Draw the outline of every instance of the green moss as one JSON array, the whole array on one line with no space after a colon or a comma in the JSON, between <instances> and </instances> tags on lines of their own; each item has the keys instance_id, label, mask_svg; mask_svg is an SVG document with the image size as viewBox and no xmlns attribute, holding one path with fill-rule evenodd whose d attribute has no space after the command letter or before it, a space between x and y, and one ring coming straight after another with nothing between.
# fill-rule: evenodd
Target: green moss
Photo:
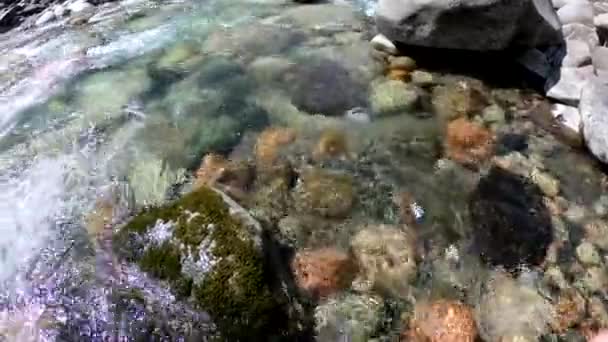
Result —
<instances>
[{"instance_id":1,"label":"green moss","mask_svg":"<svg viewBox=\"0 0 608 342\"><path fill-rule=\"evenodd\" d=\"M144 253L139 263L142 270L157 278L165 280L176 280L180 278L181 272L180 252L171 243L166 242L157 247L149 247Z\"/></svg>"},{"instance_id":2,"label":"green moss","mask_svg":"<svg viewBox=\"0 0 608 342\"><path fill-rule=\"evenodd\" d=\"M196 249L207 236L214 242L213 253L218 262L199 285L181 274L180 251L170 242L166 242L158 247L148 248L138 260L140 267L152 276L169 281L177 295L187 297L192 294L201 308L212 316L223 338L230 341L255 341L268 340L269 336L279 335L286 322L283 306L272 293L269 286L269 278L265 271L263 257L251 239L242 239L244 226L229 214L229 209L219 194L208 188L201 188L166 206L147 209L136 217L121 230L119 240L123 243L133 234L143 234L159 220L176 222L174 237L184 244Z\"/></svg>"}]
</instances>

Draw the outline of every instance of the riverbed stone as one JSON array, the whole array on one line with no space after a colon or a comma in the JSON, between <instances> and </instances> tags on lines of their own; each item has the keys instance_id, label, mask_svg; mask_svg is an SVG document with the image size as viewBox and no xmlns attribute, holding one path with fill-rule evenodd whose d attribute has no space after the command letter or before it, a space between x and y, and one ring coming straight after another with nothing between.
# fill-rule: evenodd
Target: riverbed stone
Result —
<instances>
[{"instance_id":1,"label":"riverbed stone","mask_svg":"<svg viewBox=\"0 0 608 342\"><path fill-rule=\"evenodd\" d=\"M586 265L601 265L601 257L595 246L591 243L587 241L582 241L576 248L576 255L580 262Z\"/></svg>"},{"instance_id":2,"label":"riverbed stone","mask_svg":"<svg viewBox=\"0 0 608 342\"><path fill-rule=\"evenodd\" d=\"M603 290L608 283L608 274L604 267L597 266L593 266L588 268L582 276L577 282L587 293L592 293Z\"/></svg>"},{"instance_id":3,"label":"riverbed stone","mask_svg":"<svg viewBox=\"0 0 608 342\"><path fill-rule=\"evenodd\" d=\"M562 67L578 67L586 65L591 64L591 51L589 45L585 41L579 40L566 40L566 54L562 62Z\"/></svg>"},{"instance_id":4,"label":"riverbed stone","mask_svg":"<svg viewBox=\"0 0 608 342\"><path fill-rule=\"evenodd\" d=\"M410 45L483 51L503 49L516 46L533 47L557 43L560 39L559 31L560 27L559 20L549 0L515 0L507 2L483 0L479 1L465 0L446 1L442 0L380 0L376 12L376 20L379 31L391 40ZM466 13L466 20L462 20L460 16Z\"/></svg>"},{"instance_id":5,"label":"riverbed stone","mask_svg":"<svg viewBox=\"0 0 608 342\"><path fill-rule=\"evenodd\" d=\"M167 283L178 299L192 298L199 308L210 314L222 337L228 340L268 340L278 336L286 336L288 314L284 305L287 294L283 289L290 270L280 260L272 246L263 243L263 228L248 212L224 194L208 187L201 187L174 202L149 208L133 218L114 236L113 243L116 253L127 261L135 263L152 278ZM272 274L265 272L264 265L267 256L272 266ZM277 279L279 288L275 289L271 278Z\"/></svg>"},{"instance_id":6,"label":"riverbed stone","mask_svg":"<svg viewBox=\"0 0 608 342\"><path fill-rule=\"evenodd\" d=\"M608 81L608 47L601 46L597 46L593 51L592 58L594 68L596 75L600 78Z\"/></svg>"},{"instance_id":7,"label":"riverbed stone","mask_svg":"<svg viewBox=\"0 0 608 342\"><path fill-rule=\"evenodd\" d=\"M556 11L562 25L574 23L578 23L593 26L593 6L589 1L585 0L578 0L576 1L570 1Z\"/></svg>"},{"instance_id":8,"label":"riverbed stone","mask_svg":"<svg viewBox=\"0 0 608 342\"><path fill-rule=\"evenodd\" d=\"M301 180L295 190L295 197L296 205L300 211L310 213L315 213L325 217L343 217L348 215L354 204L355 198L355 193L353 179L348 175L316 168L311 168L304 170L301 176Z\"/></svg>"},{"instance_id":9,"label":"riverbed stone","mask_svg":"<svg viewBox=\"0 0 608 342\"><path fill-rule=\"evenodd\" d=\"M383 116L402 113L413 109L419 101L419 94L416 88L403 82L395 80L388 80L386 81L377 81L372 86L370 97L370 102L372 110L377 116Z\"/></svg>"},{"instance_id":10,"label":"riverbed stone","mask_svg":"<svg viewBox=\"0 0 608 342\"><path fill-rule=\"evenodd\" d=\"M339 341L348 339L350 341L356 342L371 341L371 337L384 318L384 302L382 298L374 295L358 294L345 294L330 299L326 302L318 306L315 310L316 331L318 340L323 341Z\"/></svg>"},{"instance_id":11,"label":"riverbed stone","mask_svg":"<svg viewBox=\"0 0 608 342\"><path fill-rule=\"evenodd\" d=\"M287 89L291 96L293 104L300 109L311 114L320 114L330 116L341 116L354 107L366 107L367 86L361 82L347 69L339 63L330 59L313 57L299 60L296 66L286 74L284 80L287 84Z\"/></svg>"},{"instance_id":12,"label":"riverbed stone","mask_svg":"<svg viewBox=\"0 0 608 342\"><path fill-rule=\"evenodd\" d=\"M583 90L579 108L581 114L584 138L588 148L594 156L604 163L608 163L608 95L608 85L596 77L586 84Z\"/></svg>"},{"instance_id":13,"label":"riverbed stone","mask_svg":"<svg viewBox=\"0 0 608 342\"><path fill-rule=\"evenodd\" d=\"M564 67L562 68L551 76L546 86L546 92L547 96L554 99L570 105L578 105L581 98L581 94L586 83L594 74L593 66L578 67L580 68L570 67Z\"/></svg>"},{"instance_id":14,"label":"riverbed stone","mask_svg":"<svg viewBox=\"0 0 608 342\"><path fill-rule=\"evenodd\" d=\"M591 50L598 46L600 42L598 35L594 27L579 23L573 23L571 24L566 24L562 26L562 32L564 40L573 40L582 41L586 42Z\"/></svg>"}]
</instances>

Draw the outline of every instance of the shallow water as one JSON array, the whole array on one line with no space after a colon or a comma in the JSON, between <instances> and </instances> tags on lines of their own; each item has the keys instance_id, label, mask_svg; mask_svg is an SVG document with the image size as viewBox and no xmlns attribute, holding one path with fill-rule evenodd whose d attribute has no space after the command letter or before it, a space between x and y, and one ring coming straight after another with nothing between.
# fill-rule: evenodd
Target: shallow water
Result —
<instances>
[{"instance_id":1,"label":"shallow water","mask_svg":"<svg viewBox=\"0 0 608 342\"><path fill-rule=\"evenodd\" d=\"M467 260L494 246L490 241L472 242L476 233L468 211L469 195L488 170L470 170L441 158L442 122L424 106L413 112L385 118L373 113L368 98L370 84L383 73L369 53L370 25L365 17L374 7L369 3L310 6L296 6L277 0L244 0L229 2L213 1L163 3L131 1L92 24L68 28L51 27L0 37L0 285L0 336L10 341L94 341L150 334L153 328L159 339L178 340L172 331L207 332L211 324L209 318L185 304L176 302L169 290L149 279L136 268L115 259L107 242L108 227L91 224L89 214L105 203L112 203L111 224L119 224L139 207L164 203L179 193L181 184L188 183L204 154L214 152L251 160L254 138L268 126L292 126L303 139L290 150L294 165L312 164L348 173L356 180L357 205L345 221L320 220L321 229L298 236L295 248L314 248L332 245L347 248L352 236L367 222L415 225L423 258L415 296L443 296L475 302L478 298L469 293L494 266L480 266ZM565 232L553 227L549 237L539 237L542 248L557 236L565 235L566 244L575 245L575 235L587 218L606 215L600 196L604 185L601 171L583 152L565 145L537 126L515 116L495 129L500 136L512 134L528 137L523 159L540 159L541 168L560 180ZM346 132L352 157L312 163L307 153L328 126ZM164 309L165 323L152 314L127 294L135 290ZM520 209L538 210L535 199L521 204L515 194L497 199ZM456 249L462 256L457 266L447 266L443 257ZM398 327L387 325L377 329L389 339ZM406 222L411 203L417 205L416 221ZM410 197L405 210L395 198L404 192ZM530 226L525 222L510 233L525 236L520 230ZM482 191L480 202L495 200ZM504 145L506 155L514 149ZM573 263L571 252L566 262Z\"/></svg>"}]
</instances>

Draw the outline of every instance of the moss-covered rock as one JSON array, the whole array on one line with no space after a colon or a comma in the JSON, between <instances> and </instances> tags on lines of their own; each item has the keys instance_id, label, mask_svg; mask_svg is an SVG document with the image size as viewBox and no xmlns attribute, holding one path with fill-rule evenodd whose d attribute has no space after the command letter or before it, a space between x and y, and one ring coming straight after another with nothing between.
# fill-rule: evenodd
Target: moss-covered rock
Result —
<instances>
[{"instance_id":1,"label":"moss-covered rock","mask_svg":"<svg viewBox=\"0 0 608 342\"><path fill-rule=\"evenodd\" d=\"M221 193L206 187L202 187L168 205L149 208L137 215L114 236L114 245L117 253L129 261L137 263L148 275L168 283L176 295L193 300L203 310L209 313L224 340L235 341L265 341L285 335L286 319L283 303L284 296L281 291L273 291L273 277L281 273L274 268L271 275L265 266L261 226L248 215L245 210Z\"/></svg>"}]
</instances>

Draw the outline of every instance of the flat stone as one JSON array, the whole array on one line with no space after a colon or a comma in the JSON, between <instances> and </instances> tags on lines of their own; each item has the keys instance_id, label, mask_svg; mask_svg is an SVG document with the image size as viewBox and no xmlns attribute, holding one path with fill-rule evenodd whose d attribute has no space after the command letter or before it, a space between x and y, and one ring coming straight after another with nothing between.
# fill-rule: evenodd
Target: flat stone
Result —
<instances>
[{"instance_id":1,"label":"flat stone","mask_svg":"<svg viewBox=\"0 0 608 342\"><path fill-rule=\"evenodd\" d=\"M587 42L580 40L567 40L565 46L566 44L566 54L562 62L562 66L567 67L578 67L591 64L591 51L589 46Z\"/></svg>"},{"instance_id":2,"label":"flat stone","mask_svg":"<svg viewBox=\"0 0 608 342\"><path fill-rule=\"evenodd\" d=\"M584 24L589 25L593 25L593 17L594 13L592 4L585 0L581 0L577 1L570 1L556 11L562 25L576 23Z\"/></svg>"},{"instance_id":3,"label":"flat stone","mask_svg":"<svg viewBox=\"0 0 608 342\"><path fill-rule=\"evenodd\" d=\"M556 121L560 123L564 128L568 129L577 134L577 135L581 133L581 119L578 108L561 104L554 104L552 107L551 112Z\"/></svg>"},{"instance_id":4,"label":"flat stone","mask_svg":"<svg viewBox=\"0 0 608 342\"><path fill-rule=\"evenodd\" d=\"M546 92L548 97L555 99L567 104L578 105L581 95L582 90L587 80L594 76L593 66L587 66L578 68L568 67L562 68L557 72L551 76L546 86Z\"/></svg>"},{"instance_id":5,"label":"flat stone","mask_svg":"<svg viewBox=\"0 0 608 342\"><path fill-rule=\"evenodd\" d=\"M593 50L600 42L599 37L594 27L589 26L584 24L576 23L566 24L562 26L562 33L565 40L574 40L585 41L589 46L590 50Z\"/></svg>"},{"instance_id":6,"label":"flat stone","mask_svg":"<svg viewBox=\"0 0 608 342\"><path fill-rule=\"evenodd\" d=\"M608 163L608 85L599 78L593 78L587 82L583 90L579 107L582 121L583 131L583 135L588 148L593 155L604 163Z\"/></svg>"}]
</instances>

